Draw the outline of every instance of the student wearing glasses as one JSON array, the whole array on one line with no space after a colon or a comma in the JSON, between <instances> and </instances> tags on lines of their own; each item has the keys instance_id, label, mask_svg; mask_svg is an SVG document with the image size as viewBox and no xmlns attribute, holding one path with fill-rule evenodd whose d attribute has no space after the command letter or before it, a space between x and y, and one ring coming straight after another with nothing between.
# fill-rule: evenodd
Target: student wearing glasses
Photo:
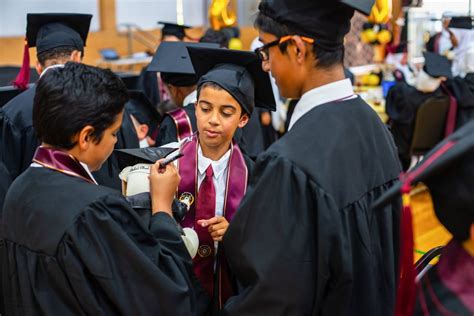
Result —
<instances>
[{"instance_id":1,"label":"student wearing glasses","mask_svg":"<svg viewBox=\"0 0 474 316\"><path fill-rule=\"evenodd\" d=\"M290 1L280 0L262 0L255 24L259 31L259 37L264 46L257 50L264 70L271 72L283 97L299 99L289 125L289 132L258 157L247 192L223 239L227 258L241 288L238 295L230 298L224 309L224 315L393 315L397 275L399 228L399 201L395 200L376 212L371 209L371 204L392 186L398 177L400 169L396 148L389 131L373 110L360 98L354 94L350 80L345 78L343 64L345 34L349 32L354 9L369 13L374 1L341 0L337 1L309 0Z\"/></svg>"}]
</instances>

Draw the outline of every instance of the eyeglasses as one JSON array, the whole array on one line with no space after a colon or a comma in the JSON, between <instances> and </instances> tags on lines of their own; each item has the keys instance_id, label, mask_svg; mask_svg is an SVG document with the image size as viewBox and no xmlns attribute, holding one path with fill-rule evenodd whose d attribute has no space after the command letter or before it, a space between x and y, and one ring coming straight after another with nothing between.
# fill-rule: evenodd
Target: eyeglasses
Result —
<instances>
[{"instance_id":1,"label":"eyeglasses","mask_svg":"<svg viewBox=\"0 0 474 316\"><path fill-rule=\"evenodd\" d=\"M254 50L254 51L257 55L262 61L267 61L269 58L269 49L274 46L282 44L287 41L292 40L294 35L289 35L280 38L274 41L268 43ZM300 37L303 41L307 43L312 44L316 41L315 40L311 38L300 36Z\"/></svg>"}]
</instances>

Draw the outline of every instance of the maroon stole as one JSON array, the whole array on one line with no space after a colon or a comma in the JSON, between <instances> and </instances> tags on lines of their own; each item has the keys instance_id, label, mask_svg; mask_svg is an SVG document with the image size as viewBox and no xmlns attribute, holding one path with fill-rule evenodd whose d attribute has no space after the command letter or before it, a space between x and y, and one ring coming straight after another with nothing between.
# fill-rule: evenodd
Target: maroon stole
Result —
<instances>
[{"instance_id":1,"label":"maroon stole","mask_svg":"<svg viewBox=\"0 0 474 316\"><path fill-rule=\"evenodd\" d=\"M194 265L194 270L201 284L211 296L218 294L220 308L222 307L226 300L233 295L233 290L230 275L230 271L224 253L223 244L219 243L219 260L216 267L216 273L214 273L214 263L216 251L214 246L214 242L207 229L200 229L196 221L204 218L199 218L199 210L194 209L197 203L194 197L199 198L197 195L198 189L198 172L197 157L199 141L196 134L187 146L183 150L184 155L179 161L179 171L181 178L180 184L178 190L178 196L180 200L185 199L192 202L188 213L181 223L183 227L195 228L200 243L197 256L193 259ZM232 143L226 178L226 186L223 215L230 223L246 191L248 174L248 170L242 153L238 146L234 143ZM217 283L218 288L214 289L214 278L215 274L218 278Z\"/></svg>"},{"instance_id":2,"label":"maroon stole","mask_svg":"<svg viewBox=\"0 0 474 316\"><path fill-rule=\"evenodd\" d=\"M449 98L449 104L448 113L446 118L445 133L445 137L447 137L452 134L455 130L456 126L458 108L458 104L457 100L443 82L441 86L441 87L444 92L446 93Z\"/></svg>"},{"instance_id":3,"label":"maroon stole","mask_svg":"<svg viewBox=\"0 0 474 316\"><path fill-rule=\"evenodd\" d=\"M178 108L167 113L173 120L176 126L177 132L177 140L180 141L185 138L191 136L193 133L192 126L189 118L185 110L181 108Z\"/></svg>"},{"instance_id":4,"label":"maroon stole","mask_svg":"<svg viewBox=\"0 0 474 316\"><path fill-rule=\"evenodd\" d=\"M41 165L46 168L71 176L80 178L92 184L96 184L96 182L91 178L89 174L80 163L76 158L64 151L52 148L42 147L38 147L33 158L33 162L37 163Z\"/></svg>"}]
</instances>

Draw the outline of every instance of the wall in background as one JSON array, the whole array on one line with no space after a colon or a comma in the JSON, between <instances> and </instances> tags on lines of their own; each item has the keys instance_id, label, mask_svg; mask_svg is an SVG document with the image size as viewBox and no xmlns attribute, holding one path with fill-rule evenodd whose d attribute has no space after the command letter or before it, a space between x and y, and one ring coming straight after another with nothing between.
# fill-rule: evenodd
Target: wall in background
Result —
<instances>
[{"instance_id":1,"label":"wall in background","mask_svg":"<svg viewBox=\"0 0 474 316\"><path fill-rule=\"evenodd\" d=\"M89 33L85 55L84 62L88 64L95 65L100 58L99 50L103 48L115 48L122 57L128 54L128 41L125 33L121 33L117 31L117 21L116 0L97 0L98 12L98 22L99 26L98 31ZM24 35L11 37L0 37L0 65L20 65L22 61L24 42ZM241 37L245 48L249 47L252 40L257 36L257 32L251 27L243 27L241 30ZM189 31L189 35L194 38L200 37L203 32L203 28L194 28ZM148 48L134 40L133 47L135 52L145 51ZM32 57L36 54L34 47L30 49L31 59L31 66L35 64L36 58ZM160 36L160 30L157 28L151 31L156 37ZM6 0L1 0L0 11L3 11L2 7L4 6ZM67 1L63 0L61 2L57 1L58 4ZM58 6L58 11L63 8ZM27 17L23 16L23 22Z\"/></svg>"},{"instance_id":2,"label":"wall in background","mask_svg":"<svg viewBox=\"0 0 474 316\"><path fill-rule=\"evenodd\" d=\"M55 12L60 12L83 13L92 14L93 18L91 22L91 31L97 31L100 29L99 8L99 4L98 0L77 0L71 1L49 0L0 0L0 37L11 37L24 36L26 28L26 13L32 13Z\"/></svg>"}]
</instances>

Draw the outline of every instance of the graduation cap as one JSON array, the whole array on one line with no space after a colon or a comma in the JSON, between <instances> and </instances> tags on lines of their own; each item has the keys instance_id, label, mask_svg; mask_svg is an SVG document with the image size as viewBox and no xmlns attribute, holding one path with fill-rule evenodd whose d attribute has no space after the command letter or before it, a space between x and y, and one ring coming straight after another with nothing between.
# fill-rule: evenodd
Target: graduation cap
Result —
<instances>
[{"instance_id":1,"label":"graduation cap","mask_svg":"<svg viewBox=\"0 0 474 316\"><path fill-rule=\"evenodd\" d=\"M430 52L423 53L425 61L424 67L424 71L429 75L434 78L445 77L449 79L452 78L452 74L451 65L449 61L446 57L436 53Z\"/></svg>"},{"instance_id":2,"label":"graduation cap","mask_svg":"<svg viewBox=\"0 0 474 316\"><path fill-rule=\"evenodd\" d=\"M171 36L175 36L181 40L182 40L186 37L185 30L191 28L190 26L177 24L176 23L159 21L158 24L163 25L163 27L161 31L162 33L162 38L163 38L168 35Z\"/></svg>"},{"instance_id":3,"label":"graduation cap","mask_svg":"<svg viewBox=\"0 0 474 316\"><path fill-rule=\"evenodd\" d=\"M375 3L375 0L340 0L340 2L366 15L370 15L373 7Z\"/></svg>"},{"instance_id":4,"label":"graduation cap","mask_svg":"<svg viewBox=\"0 0 474 316\"><path fill-rule=\"evenodd\" d=\"M128 91L130 99L125 106L128 112L135 117L136 120L141 124L145 124L149 126L149 130L148 135L152 135L154 131L158 126L161 120L161 117L157 110L143 92L139 90L130 90Z\"/></svg>"},{"instance_id":5,"label":"graduation cap","mask_svg":"<svg viewBox=\"0 0 474 316\"><path fill-rule=\"evenodd\" d=\"M29 47L37 47L37 55L46 51L59 47L72 47L82 52L88 35L92 15L88 14L62 13L39 13L37 14L27 14L27 20L26 41L24 49L24 56L21 70L14 82L14 85L21 89L25 89L29 81L29 66L30 62L29 53Z\"/></svg>"},{"instance_id":6,"label":"graduation cap","mask_svg":"<svg viewBox=\"0 0 474 316\"><path fill-rule=\"evenodd\" d=\"M247 114L251 114L255 106L268 109L274 111L276 107L270 80L269 74L263 71L261 66L261 62L255 53L247 51L241 51L217 48L210 48L194 47L190 46L188 49L196 74L200 79L198 83L198 87L207 82L215 83L232 95L239 103Z\"/></svg>"},{"instance_id":7,"label":"graduation cap","mask_svg":"<svg viewBox=\"0 0 474 316\"><path fill-rule=\"evenodd\" d=\"M164 82L176 86L192 86L196 84L199 78L195 76L195 72L186 47L199 47L218 48L219 44L209 43L170 42L162 42L158 48L150 64L147 68L148 71L160 72Z\"/></svg>"},{"instance_id":8,"label":"graduation cap","mask_svg":"<svg viewBox=\"0 0 474 316\"><path fill-rule=\"evenodd\" d=\"M133 166L140 163L149 164L153 164L157 162L157 161L166 157L172 153L177 151L179 148L157 147L146 147L148 148L125 149L118 149L114 150L116 156L118 161L119 167L121 169L129 166Z\"/></svg>"},{"instance_id":9,"label":"graduation cap","mask_svg":"<svg viewBox=\"0 0 474 316\"><path fill-rule=\"evenodd\" d=\"M458 17L453 17L450 22L448 28L468 29L471 30L472 30L472 18L469 16L460 16Z\"/></svg>"},{"instance_id":10,"label":"graduation cap","mask_svg":"<svg viewBox=\"0 0 474 316\"><path fill-rule=\"evenodd\" d=\"M315 40L315 44L320 46L328 50L333 50L342 47L345 35L349 32L351 25L350 21L355 9L369 15L375 0L300 0L296 1L290 0L262 0L259 6L260 13L276 21L289 27L289 29L297 35L309 37Z\"/></svg>"},{"instance_id":11,"label":"graduation cap","mask_svg":"<svg viewBox=\"0 0 474 316\"><path fill-rule=\"evenodd\" d=\"M413 228L411 218L410 192L413 185L422 182L428 187L431 195L436 215L440 221L453 236L456 241L463 242L469 238L471 225L474 221L474 163L474 121L467 124L449 137L427 154L422 162L409 172L401 176L401 181L388 190L373 206L375 211L401 196L403 201L401 235L401 268L399 284L397 295L396 315L412 315L413 305L415 294L415 273L413 263Z\"/></svg>"}]
</instances>

